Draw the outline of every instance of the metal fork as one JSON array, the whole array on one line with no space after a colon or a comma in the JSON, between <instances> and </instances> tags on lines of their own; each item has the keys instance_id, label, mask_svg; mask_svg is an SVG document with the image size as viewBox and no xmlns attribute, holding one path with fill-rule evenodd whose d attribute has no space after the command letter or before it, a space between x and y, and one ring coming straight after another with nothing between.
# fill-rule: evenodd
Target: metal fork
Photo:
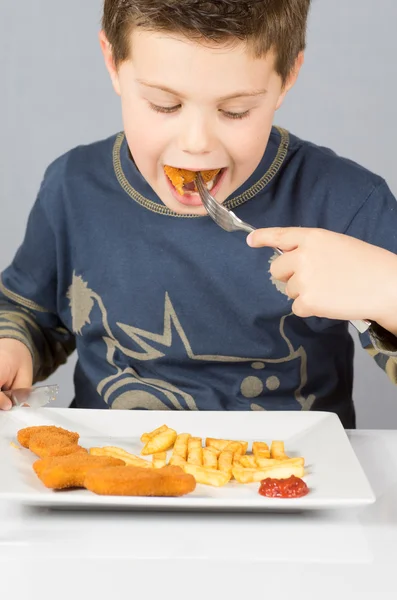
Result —
<instances>
[{"instance_id":1,"label":"metal fork","mask_svg":"<svg viewBox=\"0 0 397 600\"><path fill-rule=\"evenodd\" d=\"M206 209L209 216L213 219L216 224L228 232L238 231L240 230L249 233L253 232L256 228L238 218L232 211L225 208L222 204L218 203L210 193L205 185L204 181L200 172L198 172L196 179L196 183L199 194L204 206ZM280 255L284 254L282 250L278 248L273 249Z\"/></svg>"},{"instance_id":2,"label":"metal fork","mask_svg":"<svg viewBox=\"0 0 397 600\"><path fill-rule=\"evenodd\" d=\"M239 231L240 230L249 233L253 232L256 228L240 219L230 210L229 210L219 203L216 200L209 192L199 171L196 176L196 185L203 204L208 214L216 224L226 231L229 232ZM363 333L367 331L371 325L371 322L367 320L354 320L349 322L356 328L359 333ZM274 248L275 252L281 256L284 252L278 248Z\"/></svg>"}]
</instances>

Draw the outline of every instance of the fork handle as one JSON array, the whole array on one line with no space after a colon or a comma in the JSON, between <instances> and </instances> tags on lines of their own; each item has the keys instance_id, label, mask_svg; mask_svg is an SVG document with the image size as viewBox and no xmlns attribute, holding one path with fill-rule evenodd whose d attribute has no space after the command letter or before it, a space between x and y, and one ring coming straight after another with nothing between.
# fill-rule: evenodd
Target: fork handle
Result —
<instances>
[{"instance_id":1,"label":"fork handle","mask_svg":"<svg viewBox=\"0 0 397 600\"><path fill-rule=\"evenodd\" d=\"M350 322L356 329L360 334L364 333L370 328L372 324L371 321L367 320L351 320ZM245 228L248 233L250 233L256 230L256 228L252 227L252 226L245 223L244 224ZM274 247L276 248L273 248L278 255L283 255L284 253L280 248Z\"/></svg>"}]
</instances>

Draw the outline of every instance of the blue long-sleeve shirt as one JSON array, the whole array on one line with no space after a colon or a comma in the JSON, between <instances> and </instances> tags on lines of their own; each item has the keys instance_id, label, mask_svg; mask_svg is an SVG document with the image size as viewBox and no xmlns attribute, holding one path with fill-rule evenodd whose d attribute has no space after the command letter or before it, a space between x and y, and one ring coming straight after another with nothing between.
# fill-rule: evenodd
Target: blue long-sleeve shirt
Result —
<instances>
[{"instance_id":1,"label":"blue long-sleeve shirt","mask_svg":"<svg viewBox=\"0 0 397 600\"><path fill-rule=\"evenodd\" d=\"M75 375L75 401L76 407L144 409L227 410L326 410L337 412L346 428L355 426L352 397L353 345L346 322L316 318L300 319L291 313L292 301L280 291L268 272L273 251L248 248L244 234L224 232L207 217L177 214L165 207L139 172L130 156L125 137L122 133L103 141L75 149L55 161L47 170L27 225L26 236L10 267L2 274L0 292L0 337L13 337L24 342L32 351L36 381L44 379L77 347L78 359ZM291 226L317 227L345 233L397 253L397 203L383 179L324 148L303 141L281 129L273 128L263 160L248 180L225 204L254 227ZM363 345L397 383L397 362L393 340L376 341L374 334L361 336Z\"/></svg>"}]
</instances>

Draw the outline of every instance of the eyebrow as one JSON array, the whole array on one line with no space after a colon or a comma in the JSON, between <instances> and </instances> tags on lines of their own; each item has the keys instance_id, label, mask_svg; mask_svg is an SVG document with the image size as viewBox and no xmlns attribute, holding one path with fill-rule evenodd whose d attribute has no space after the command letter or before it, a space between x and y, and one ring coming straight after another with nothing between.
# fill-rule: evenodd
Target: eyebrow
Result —
<instances>
[{"instance_id":1,"label":"eyebrow","mask_svg":"<svg viewBox=\"0 0 397 600\"><path fill-rule=\"evenodd\" d=\"M238 91L228 95L218 98L218 101L224 101L244 97L254 97L267 94L266 88L261 90L249 91ZM135 80L144 86L160 90L178 97L185 99L184 95L166 86L153 83L140 79Z\"/></svg>"}]
</instances>

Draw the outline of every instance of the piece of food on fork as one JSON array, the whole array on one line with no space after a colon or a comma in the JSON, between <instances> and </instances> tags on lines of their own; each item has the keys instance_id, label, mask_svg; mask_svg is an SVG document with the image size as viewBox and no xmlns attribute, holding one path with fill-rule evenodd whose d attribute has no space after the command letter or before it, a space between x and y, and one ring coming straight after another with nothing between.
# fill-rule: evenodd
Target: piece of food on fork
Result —
<instances>
[{"instance_id":1,"label":"piece of food on fork","mask_svg":"<svg viewBox=\"0 0 397 600\"><path fill-rule=\"evenodd\" d=\"M171 182L180 195L184 195L186 193L197 193L197 188L195 182L197 173L198 172L169 166L164 166L164 171ZM201 175L209 191L215 185L216 179L221 173L222 169L214 169L212 170L206 170L200 171Z\"/></svg>"}]
</instances>

